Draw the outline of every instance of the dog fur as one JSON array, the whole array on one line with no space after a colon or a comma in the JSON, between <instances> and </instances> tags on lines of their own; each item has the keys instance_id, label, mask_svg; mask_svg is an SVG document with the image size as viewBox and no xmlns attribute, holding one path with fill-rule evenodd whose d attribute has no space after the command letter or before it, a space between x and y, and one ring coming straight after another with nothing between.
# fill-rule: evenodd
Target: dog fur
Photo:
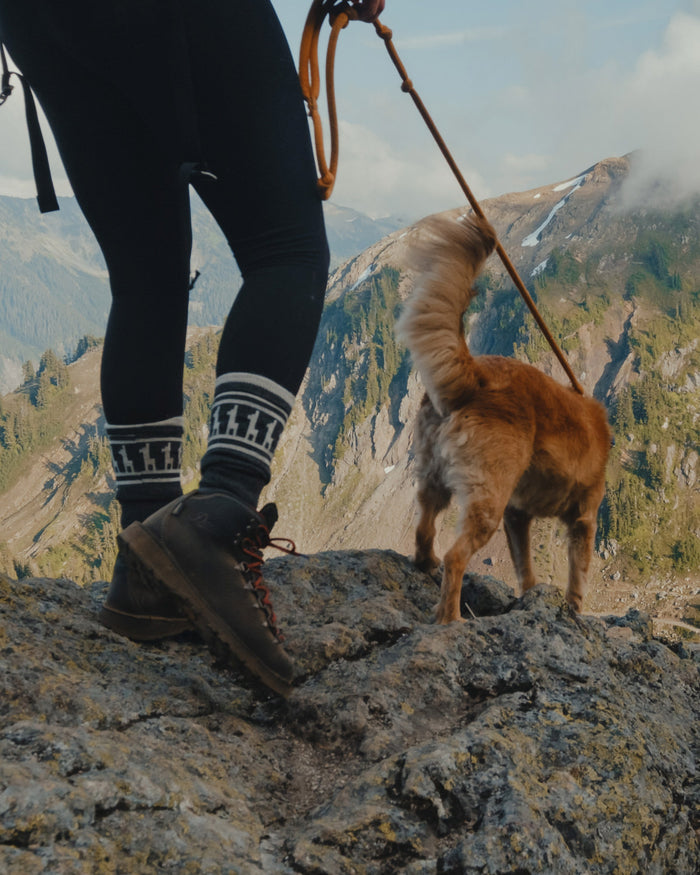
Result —
<instances>
[{"instance_id":1,"label":"dog fur","mask_svg":"<svg viewBox=\"0 0 700 875\"><path fill-rule=\"evenodd\" d=\"M426 222L428 240L418 246L419 280L399 319L396 330L409 349L427 391L415 422L414 445L420 517L416 532L415 564L429 571L440 565L434 551L435 519L454 496L462 508L456 540L446 554L436 619L440 624L459 620L462 579L471 556L489 541L503 518L508 544L520 586L524 592L535 584L528 534L534 517L558 517L567 526L569 570L566 598L575 611L580 611L594 540L597 512L605 491L605 468L612 438L604 408L599 402L562 385L526 363L499 356L471 356L464 337L463 315L475 293L473 282L496 243L495 231L487 221L474 216L456 222L438 216Z\"/></svg>"}]
</instances>

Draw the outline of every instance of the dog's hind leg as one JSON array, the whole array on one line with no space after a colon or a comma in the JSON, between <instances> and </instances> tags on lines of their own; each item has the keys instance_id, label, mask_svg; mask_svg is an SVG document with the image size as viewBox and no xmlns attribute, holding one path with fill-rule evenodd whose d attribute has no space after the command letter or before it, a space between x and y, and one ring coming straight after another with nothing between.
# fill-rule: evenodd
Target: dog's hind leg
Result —
<instances>
[{"instance_id":1,"label":"dog's hind leg","mask_svg":"<svg viewBox=\"0 0 700 875\"><path fill-rule=\"evenodd\" d=\"M583 516L568 524L569 538L568 550L569 568L569 576L566 594L567 601L577 613L581 612L585 587L593 548L596 524L595 513L591 515Z\"/></svg>"},{"instance_id":2,"label":"dog's hind leg","mask_svg":"<svg viewBox=\"0 0 700 875\"><path fill-rule=\"evenodd\" d=\"M420 516L415 535L415 564L421 571L431 571L438 567L440 562L434 551L434 542L436 531L435 523L438 514L448 506L451 496L449 491L434 484L420 485L417 496L420 509Z\"/></svg>"},{"instance_id":3,"label":"dog's hind leg","mask_svg":"<svg viewBox=\"0 0 700 875\"><path fill-rule=\"evenodd\" d=\"M531 560L530 543L530 527L533 519L526 511L509 506L505 509L503 519L509 549L521 591L524 592L534 586L536 582Z\"/></svg>"},{"instance_id":4,"label":"dog's hind leg","mask_svg":"<svg viewBox=\"0 0 700 875\"><path fill-rule=\"evenodd\" d=\"M440 600L437 607L436 617L437 623L444 624L461 619L460 600L463 577L468 563L474 553L488 542L496 530L503 513L503 507L487 499L470 501L464 513L459 536L444 558L444 568Z\"/></svg>"}]
</instances>

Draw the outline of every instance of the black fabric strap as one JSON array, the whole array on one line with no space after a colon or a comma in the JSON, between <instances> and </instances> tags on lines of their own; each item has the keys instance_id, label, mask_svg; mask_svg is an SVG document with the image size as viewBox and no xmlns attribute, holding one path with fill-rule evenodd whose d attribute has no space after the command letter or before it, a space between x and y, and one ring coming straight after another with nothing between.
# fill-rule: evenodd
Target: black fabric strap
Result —
<instances>
[{"instance_id":1,"label":"black fabric strap","mask_svg":"<svg viewBox=\"0 0 700 875\"><path fill-rule=\"evenodd\" d=\"M33 170L37 191L37 200L41 213L59 210L59 207L54 188L45 143L42 134L35 102L30 86L22 75L15 71L9 71L4 47L0 42L0 58L2 65L2 74L0 94L0 106L4 103L13 91L13 87L10 83L11 75L19 77L23 89L25 105L25 112L29 136Z\"/></svg>"},{"instance_id":2,"label":"black fabric strap","mask_svg":"<svg viewBox=\"0 0 700 875\"><path fill-rule=\"evenodd\" d=\"M0 87L0 105L4 104L6 100L13 91L13 87L10 83L10 78L11 74L8 67L4 45L0 41L0 59L2 66L2 77Z\"/></svg>"}]
</instances>

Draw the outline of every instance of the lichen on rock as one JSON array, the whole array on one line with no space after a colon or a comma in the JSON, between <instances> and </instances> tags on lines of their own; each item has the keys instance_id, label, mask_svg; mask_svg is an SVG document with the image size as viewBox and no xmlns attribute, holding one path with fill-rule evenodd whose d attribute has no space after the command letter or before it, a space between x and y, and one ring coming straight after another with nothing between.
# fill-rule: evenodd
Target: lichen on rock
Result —
<instances>
[{"instance_id":1,"label":"lichen on rock","mask_svg":"<svg viewBox=\"0 0 700 875\"><path fill-rule=\"evenodd\" d=\"M413 873L695 873L700 865L698 754L700 746L700 653L690 645L670 647L653 637L649 619L638 612L610 619L573 616L557 589L540 585L519 599L494 578L466 576L463 597L478 616L443 628L430 622L437 586L402 556L388 551L342 551L270 560L265 567L289 649L299 665L299 685L286 703L260 689L244 674L218 669L196 637L139 646L102 629L95 618L105 584L82 589L68 580L0 580L0 871L14 873L304 873L318 875Z\"/></svg>"}]
</instances>

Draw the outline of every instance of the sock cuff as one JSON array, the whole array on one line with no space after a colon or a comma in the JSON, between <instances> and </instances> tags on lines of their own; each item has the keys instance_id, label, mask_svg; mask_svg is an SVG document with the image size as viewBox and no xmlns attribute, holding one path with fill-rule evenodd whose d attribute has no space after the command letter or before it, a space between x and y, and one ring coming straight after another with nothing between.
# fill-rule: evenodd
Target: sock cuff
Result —
<instances>
[{"instance_id":1,"label":"sock cuff","mask_svg":"<svg viewBox=\"0 0 700 875\"><path fill-rule=\"evenodd\" d=\"M260 375L241 372L228 372L217 377L215 387L215 395L219 393L220 388L230 385L245 387L254 394L258 394L262 397L269 395L286 405L290 412L295 402L295 395L287 389L269 378Z\"/></svg>"},{"instance_id":2,"label":"sock cuff","mask_svg":"<svg viewBox=\"0 0 700 875\"><path fill-rule=\"evenodd\" d=\"M184 430L184 416L181 415L164 420L153 422L130 424L116 424L106 423L106 427L108 434L113 432L116 434L121 433L125 433L131 430L135 430L141 433L145 430L151 429L162 430Z\"/></svg>"},{"instance_id":3,"label":"sock cuff","mask_svg":"<svg viewBox=\"0 0 700 875\"><path fill-rule=\"evenodd\" d=\"M215 395L212 406L208 451L232 453L244 458L258 468L269 469L274 451L288 419L295 399L293 394L272 380L258 375L235 372L220 375L216 382Z\"/></svg>"},{"instance_id":4,"label":"sock cuff","mask_svg":"<svg viewBox=\"0 0 700 875\"><path fill-rule=\"evenodd\" d=\"M183 417L175 417L164 421L126 425L106 425L106 432L109 440L118 494L123 493L125 487L129 490L145 488L146 493L163 485L167 489L180 484L184 422Z\"/></svg>"}]
</instances>

